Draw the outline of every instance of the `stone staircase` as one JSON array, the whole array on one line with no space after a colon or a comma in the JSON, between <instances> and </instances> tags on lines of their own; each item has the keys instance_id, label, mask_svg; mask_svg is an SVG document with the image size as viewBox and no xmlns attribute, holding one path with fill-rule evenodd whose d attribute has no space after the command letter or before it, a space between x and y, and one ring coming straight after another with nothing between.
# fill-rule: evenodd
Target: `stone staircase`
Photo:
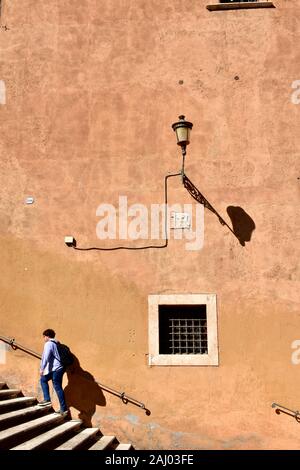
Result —
<instances>
[{"instance_id":1,"label":"stone staircase","mask_svg":"<svg viewBox=\"0 0 300 470\"><path fill-rule=\"evenodd\" d=\"M21 390L8 388L6 383L0 381L0 450L133 450L132 444L123 444L119 442L115 436L103 436L98 428L84 428L81 420L75 420L67 418L55 413L51 405L42 407L37 405L37 399L34 397L24 397Z\"/></svg>"}]
</instances>

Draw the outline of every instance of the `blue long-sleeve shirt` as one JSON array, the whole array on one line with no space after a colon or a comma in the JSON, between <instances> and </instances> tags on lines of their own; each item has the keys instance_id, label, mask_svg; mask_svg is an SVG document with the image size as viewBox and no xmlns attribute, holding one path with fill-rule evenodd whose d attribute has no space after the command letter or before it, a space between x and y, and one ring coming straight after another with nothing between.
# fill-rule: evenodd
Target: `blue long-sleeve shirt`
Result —
<instances>
[{"instance_id":1,"label":"blue long-sleeve shirt","mask_svg":"<svg viewBox=\"0 0 300 470\"><path fill-rule=\"evenodd\" d=\"M52 339L45 342L44 348L41 361L41 365L40 370L43 371L43 375L46 375L51 372L63 367L59 359L60 359L56 342L56 340Z\"/></svg>"}]
</instances>

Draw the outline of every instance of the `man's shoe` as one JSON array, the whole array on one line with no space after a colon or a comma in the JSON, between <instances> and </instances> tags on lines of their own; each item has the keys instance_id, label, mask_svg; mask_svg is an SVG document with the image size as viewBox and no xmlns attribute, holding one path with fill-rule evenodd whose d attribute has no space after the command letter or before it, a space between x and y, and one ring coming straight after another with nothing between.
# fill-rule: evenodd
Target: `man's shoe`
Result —
<instances>
[{"instance_id":1,"label":"man's shoe","mask_svg":"<svg viewBox=\"0 0 300 470\"><path fill-rule=\"evenodd\" d=\"M44 400L40 402L39 401L38 406L46 406L51 405L51 401Z\"/></svg>"},{"instance_id":2,"label":"man's shoe","mask_svg":"<svg viewBox=\"0 0 300 470\"><path fill-rule=\"evenodd\" d=\"M62 417L66 417L69 416L69 412L68 410L64 411L61 410L57 411L56 411L53 413L61 415Z\"/></svg>"}]
</instances>

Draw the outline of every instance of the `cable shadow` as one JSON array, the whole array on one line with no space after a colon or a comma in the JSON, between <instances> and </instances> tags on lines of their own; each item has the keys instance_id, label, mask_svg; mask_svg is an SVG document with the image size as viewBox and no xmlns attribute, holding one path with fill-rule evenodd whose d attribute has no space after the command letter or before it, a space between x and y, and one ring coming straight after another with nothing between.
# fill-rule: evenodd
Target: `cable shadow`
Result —
<instances>
[{"instance_id":1,"label":"cable shadow","mask_svg":"<svg viewBox=\"0 0 300 470\"><path fill-rule=\"evenodd\" d=\"M72 365L67 370L68 383L64 390L67 405L74 408L79 411L78 418L82 420L85 426L90 427L92 426L92 417L96 411L96 405L101 406L106 406L106 399L100 386L96 382L93 375L81 368L78 358L74 354L74 361Z\"/></svg>"},{"instance_id":2,"label":"cable shadow","mask_svg":"<svg viewBox=\"0 0 300 470\"><path fill-rule=\"evenodd\" d=\"M184 186L189 193L195 200L201 204L203 204L205 208L209 210L216 215L221 225L226 226L239 241L239 242L243 247L246 241L250 241L252 233L255 228L255 224L253 220L241 207L236 206L228 206L227 211L232 223L232 229L216 210L209 202L206 198L191 181L186 175L183 175L183 182Z\"/></svg>"},{"instance_id":3,"label":"cable shadow","mask_svg":"<svg viewBox=\"0 0 300 470\"><path fill-rule=\"evenodd\" d=\"M253 220L241 207L237 206L228 206L227 209L228 216L230 217L232 224L234 233L235 233L241 245L245 247L245 242L249 242L251 239L252 233L255 229L255 224Z\"/></svg>"}]
</instances>

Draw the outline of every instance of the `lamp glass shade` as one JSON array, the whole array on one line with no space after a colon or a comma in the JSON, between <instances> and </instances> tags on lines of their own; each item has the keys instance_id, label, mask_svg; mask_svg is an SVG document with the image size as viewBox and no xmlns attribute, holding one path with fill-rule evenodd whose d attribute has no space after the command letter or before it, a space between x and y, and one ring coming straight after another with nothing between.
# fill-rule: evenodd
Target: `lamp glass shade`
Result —
<instances>
[{"instance_id":1,"label":"lamp glass shade","mask_svg":"<svg viewBox=\"0 0 300 470\"><path fill-rule=\"evenodd\" d=\"M190 129L186 127L178 127L176 130L177 144L180 145L188 145L190 142Z\"/></svg>"},{"instance_id":2,"label":"lamp glass shade","mask_svg":"<svg viewBox=\"0 0 300 470\"><path fill-rule=\"evenodd\" d=\"M180 117L179 115L179 121L173 124L172 127L176 134L177 140L177 144L183 147L184 147L190 143L190 132L193 126L193 124L192 123L185 120L185 116L181 115Z\"/></svg>"}]
</instances>

